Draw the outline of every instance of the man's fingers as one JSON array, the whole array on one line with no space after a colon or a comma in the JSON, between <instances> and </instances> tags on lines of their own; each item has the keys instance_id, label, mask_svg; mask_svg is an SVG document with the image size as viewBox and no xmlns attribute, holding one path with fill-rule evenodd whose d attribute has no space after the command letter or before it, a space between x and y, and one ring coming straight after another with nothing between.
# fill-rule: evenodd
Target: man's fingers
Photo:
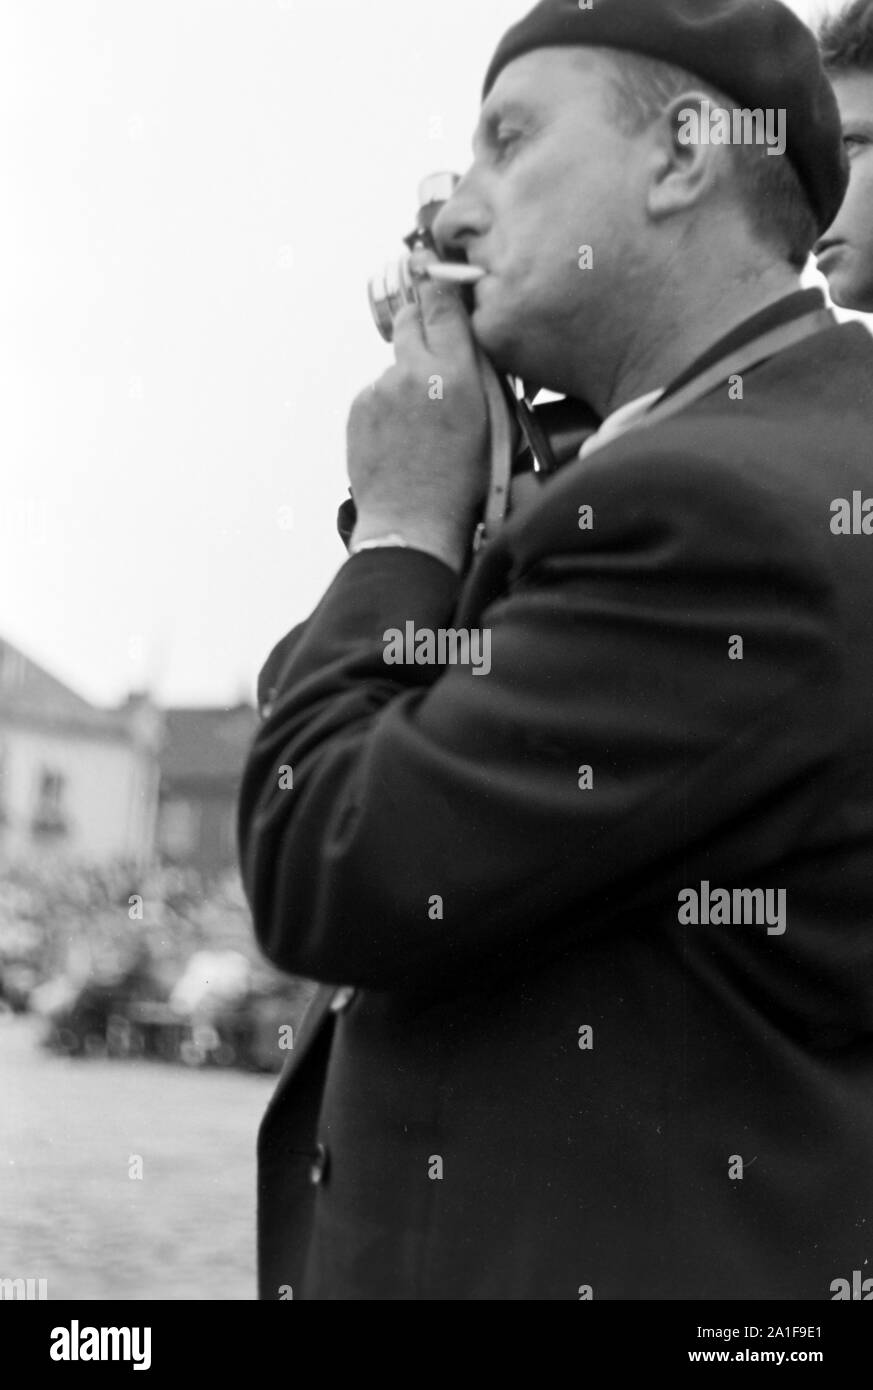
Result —
<instances>
[{"instance_id":1,"label":"man's fingers","mask_svg":"<svg viewBox=\"0 0 873 1390\"><path fill-rule=\"evenodd\" d=\"M423 272L431 264L438 263L439 257L430 249L420 248L412 252L409 268L416 279L418 305L403 310L396 320L394 337L399 359L407 352L413 353L424 348L436 356L448 354L456 361L474 360L475 352L468 314L464 306L460 287L430 280Z\"/></svg>"},{"instance_id":2,"label":"man's fingers","mask_svg":"<svg viewBox=\"0 0 873 1390\"><path fill-rule=\"evenodd\" d=\"M429 349L436 356L448 358L455 362L473 359L475 355L470 319L462 298L462 292L459 287L424 279L419 282L418 291L421 307L421 319L423 335Z\"/></svg>"},{"instance_id":3,"label":"man's fingers","mask_svg":"<svg viewBox=\"0 0 873 1390\"><path fill-rule=\"evenodd\" d=\"M426 279L420 279L417 285L419 304L405 306L395 318L393 339L396 361L400 364L413 362L417 359L436 357L462 367L471 364L476 358L469 318L456 287L437 284Z\"/></svg>"},{"instance_id":4,"label":"man's fingers","mask_svg":"<svg viewBox=\"0 0 873 1390\"><path fill-rule=\"evenodd\" d=\"M421 306L417 299L415 303L404 306L395 317L393 339L396 360L399 364L406 363L427 352L427 341L425 336ZM421 248L412 253L410 260L410 269L416 281L416 292L420 297L420 291L425 281L417 274L429 264L439 260L434 251Z\"/></svg>"},{"instance_id":5,"label":"man's fingers","mask_svg":"<svg viewBox=\"0 0 873 1390\"><path fill-rule=\"evenodd\" d=\"M395 359L398 363L410 362L427 354L428 348L425 336L421 309L417 304L404 306L395 318L393 340Z\"/></svg>"}]
</instances>

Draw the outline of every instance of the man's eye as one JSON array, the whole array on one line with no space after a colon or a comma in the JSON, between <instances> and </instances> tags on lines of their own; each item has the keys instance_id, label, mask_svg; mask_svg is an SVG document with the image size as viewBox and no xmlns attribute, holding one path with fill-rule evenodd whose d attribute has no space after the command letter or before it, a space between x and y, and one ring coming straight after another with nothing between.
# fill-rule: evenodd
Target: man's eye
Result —
<instances>
[{"instance_id":1,"label":"man's eye","mask_svg":"<svg viewBox=\"0 0 873 1390\"><path fill-rule=\"evenodd\" d=\"M870 143L866 137L858 134L847 133L843 137L843 144L846 149L851 152L867 145Z\"/></svg>"},{"instance_id":2,"label":"man's eye","mask_svg":"<svg viewBox=\"0 0 873 1390\"><path fill-rule=\"evenodd\" d=\"M495 148L497 155L501 158L508 154L521 139L521 132L514 130L504 130L502 129L497 132L495 139Z\"/></svg>"}]
</instances>

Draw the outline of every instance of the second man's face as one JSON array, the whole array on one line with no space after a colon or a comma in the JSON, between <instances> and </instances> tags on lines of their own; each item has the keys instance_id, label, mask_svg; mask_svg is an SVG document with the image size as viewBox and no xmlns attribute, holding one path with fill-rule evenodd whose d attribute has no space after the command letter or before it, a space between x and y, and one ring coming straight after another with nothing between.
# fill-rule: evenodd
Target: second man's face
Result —
<instances>
[{"instance_id":1,"label":"second man's face","mask_svg":"<svg viewBox=\"0 0 873 1390\"><path fill-rule=\"evenodd\" d=\"M850 160L850 185L843 205L834 222L815 247L819 270L828 280L832 300L841 307L862 312L873 312L873 72L855 71L834 77L833 83L841 113L843 134Z\"/></svg>"}]
</instances>

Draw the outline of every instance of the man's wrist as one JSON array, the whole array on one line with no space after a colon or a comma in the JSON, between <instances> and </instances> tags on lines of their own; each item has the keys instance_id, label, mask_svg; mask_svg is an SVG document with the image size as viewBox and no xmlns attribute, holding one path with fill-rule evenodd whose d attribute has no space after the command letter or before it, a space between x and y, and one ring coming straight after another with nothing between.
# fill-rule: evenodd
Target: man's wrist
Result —
<instances>
[{"instance_id":1,"label":"man's wrist","mask_svg":"<svg viewBox=\"0 0 873 1390\"><path fill-rule=\"evenodd\" d=\"M396 546L418 550L431 555L440 560L459 575L464 571L472 542L449 529L409 521L399 522L363 516L358 519L350 541L349 550L351 556L362 550Z\"/></svg>"}]
</instances>

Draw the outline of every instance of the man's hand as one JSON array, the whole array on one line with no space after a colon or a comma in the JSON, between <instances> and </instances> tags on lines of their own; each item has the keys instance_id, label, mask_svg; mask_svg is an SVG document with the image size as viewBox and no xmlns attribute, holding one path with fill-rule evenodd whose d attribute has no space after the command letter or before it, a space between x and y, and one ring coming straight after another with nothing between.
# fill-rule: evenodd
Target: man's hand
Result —
<instances>
[{"instance_id":1,"label":"man's hand","mask_svg":"<svg viewBox=\"0 0 873 1390\"><path fill-rule=\"evenodd\" d=\"M424 280L419 283L421 309L408 305L398 316L395 327L395 365L359 396L352 407L348 428L348 469L358 517L352 542L360 542L395 531L411 545L435 553L460 572L465 565L477 516L488 485L488 415L469 319L456 288ZM421 264L436 258L426 252L415 259Z\"/></svg>"}]
</instances>

